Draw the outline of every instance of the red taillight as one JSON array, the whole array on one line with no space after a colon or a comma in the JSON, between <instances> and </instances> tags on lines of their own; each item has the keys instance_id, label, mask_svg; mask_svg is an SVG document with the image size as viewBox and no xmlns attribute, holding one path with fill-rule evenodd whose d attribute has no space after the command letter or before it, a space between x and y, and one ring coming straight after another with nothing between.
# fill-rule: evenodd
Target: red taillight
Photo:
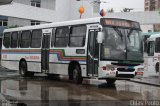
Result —
<instances>
[{"instance_id":1,"label":"red taillight","mask_svg":"<svg viewBox=\"0 0 160 106\"><path fill-rule=\"evenodd\" d=\"M102 68L103 70L107 70L106 66L103 66Z\"/></svg>"}]
</instances>

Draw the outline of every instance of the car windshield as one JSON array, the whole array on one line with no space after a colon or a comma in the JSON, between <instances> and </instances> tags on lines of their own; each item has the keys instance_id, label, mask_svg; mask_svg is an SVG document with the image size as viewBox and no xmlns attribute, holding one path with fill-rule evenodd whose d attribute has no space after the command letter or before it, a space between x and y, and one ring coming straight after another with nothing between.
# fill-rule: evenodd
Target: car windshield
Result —
<instances>
[{"instance_id":1,"label":"car windshield","mask_svg":"<svg viewBox=\"0 0 160 106\"><path fill-rule=\"evenodd\" d=\"M119 60L143 60L142 49L140 37L140 35L139 31L131 29L126 29L118 27L104 27L103 30L104 38L101 49L102 53L101 54L101 59Z\"/></svg>"}]
</instances>

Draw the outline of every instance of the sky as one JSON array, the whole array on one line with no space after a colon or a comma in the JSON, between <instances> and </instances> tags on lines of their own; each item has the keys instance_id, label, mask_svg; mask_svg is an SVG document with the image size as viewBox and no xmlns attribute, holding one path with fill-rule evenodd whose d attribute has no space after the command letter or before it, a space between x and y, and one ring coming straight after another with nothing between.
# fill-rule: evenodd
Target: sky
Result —
<instances>
[{"instance_id":1,"label":"sky","mask_svg":"<svg viewBox=\"0 0 160 106\"><path fill-rule=\"evenodd\" d=\"M111 8L112 8L116 11L114 12L120 12L120 11L124 9L122 8L133 8L134 10L132 11L144 11L144 0L102 0L100 1L105 1L108 3L101 3L101 10L102 8L106 10L107 10Z\"/></svg>"}]
</instances>

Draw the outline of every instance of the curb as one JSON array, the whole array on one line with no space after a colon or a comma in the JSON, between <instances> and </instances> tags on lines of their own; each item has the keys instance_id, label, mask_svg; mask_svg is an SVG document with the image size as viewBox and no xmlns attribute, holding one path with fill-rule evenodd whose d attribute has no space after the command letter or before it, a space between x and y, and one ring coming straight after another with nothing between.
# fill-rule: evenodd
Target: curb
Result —
<instances>
[{"instance_id":1,"label":"curb","mask_svg":"<svg viewBox=\"0 0 160 106\"><path fill-rule=\"evenodd\" d=\"M133 82L143 84L150 85L158 87L160 87L160 84L157 84L149 82L142 81L133 79L128 80L131 82Z\"/></svg>"}]
</instances>

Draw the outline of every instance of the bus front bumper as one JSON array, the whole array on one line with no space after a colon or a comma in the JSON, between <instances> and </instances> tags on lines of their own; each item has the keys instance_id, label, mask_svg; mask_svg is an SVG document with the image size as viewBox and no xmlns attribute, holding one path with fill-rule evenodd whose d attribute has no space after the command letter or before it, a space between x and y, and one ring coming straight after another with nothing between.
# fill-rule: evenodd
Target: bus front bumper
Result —
<instances>
[{"instance_id":1,"label":"bus front bumper","mask_svg":"<svg viewBox=\"0 0 160 106\"><path fill-rule=\"evenodd\" d=\"M135 72L122 72L116 71L114 76L113 74L111 75L107 74L104 76L99 77L98 79L111 79L124 80L129 80L130 78L134 78L135 76Z\"/></svg>"}]
</instances>

